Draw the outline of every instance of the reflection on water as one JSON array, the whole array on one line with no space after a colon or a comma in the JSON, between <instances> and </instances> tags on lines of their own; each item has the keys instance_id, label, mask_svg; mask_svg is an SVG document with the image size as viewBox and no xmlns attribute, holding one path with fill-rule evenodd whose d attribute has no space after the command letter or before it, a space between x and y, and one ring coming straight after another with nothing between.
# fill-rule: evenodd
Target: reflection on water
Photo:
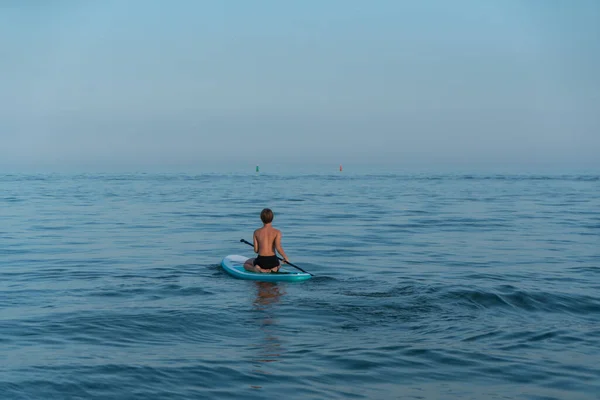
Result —
<instances>
[{"instance_id":1,"label":"reflection on water","mask_svg":"<svg viewBox=\"0 0 600 400\"><path fill-rule=\"evenodd\" d=\"M285 294L282 287L280 287L277 283L271 282L255 282L257 286L257 297L254 302L255 308L258 310L266 310L267 307L276 303L278 303L282 295Z\"/></svg>"},{"instance_id":2,"label":"reflection on water","mask_svg":"<svg viewBox=\"0 0 600 400\"><path fill-rule=\"evenodd\" d=\"M273 363L279 361L282 351L281 342L277 334L277 319L274 315L275 307L280 301L285 292L282 286L272 282L256 282L257 296L253 303L254 309L259 315L252 320L257 322L260 330L263 334L253 345L256 349L256 354L252 361L255 368L252 372L268 375L272 374L267 369L262 367L269 363ZM260 388L262 387L253 385L252 388Z\"/></svg>"}]
</instances>

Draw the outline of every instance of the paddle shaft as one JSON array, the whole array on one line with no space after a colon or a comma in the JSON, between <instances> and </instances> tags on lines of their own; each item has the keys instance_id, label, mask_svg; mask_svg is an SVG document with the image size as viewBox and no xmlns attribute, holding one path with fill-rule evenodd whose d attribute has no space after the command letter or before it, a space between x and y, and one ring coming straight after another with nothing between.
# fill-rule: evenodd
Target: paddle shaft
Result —
<instances>
[{"instance_id":1,"label":"paddle shaft","mask_svg":"<svg viewBox=\"0 0 600 400\"><path fill-rule=\"evenodd\" d=\"M285 262L289 265L299 270L312 276L314 276L314 275L293 264L289 262ZM247 244L250 246L254 247L255 246L251 243L243 239L242 239L239 241ZM279 260L283 261L283 259L278 256L276 256Z\"/></svg>"}]
</instances>

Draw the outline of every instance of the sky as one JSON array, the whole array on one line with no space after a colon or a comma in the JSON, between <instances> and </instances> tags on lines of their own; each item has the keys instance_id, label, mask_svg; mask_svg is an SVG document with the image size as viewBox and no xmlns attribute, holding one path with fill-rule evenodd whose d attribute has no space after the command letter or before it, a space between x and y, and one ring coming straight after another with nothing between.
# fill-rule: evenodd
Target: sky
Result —
<instances>
[{"instance_id":1,"label":"sky","mask_svg":"<svg viewBox=\"0 0 600 400\"><path fill-rule=\"evenodd\" d=\"M407 166L415 165L478 166L485 165L562 166L600 167L600 2L596 0L421 0L287 0L179 0L33 1L5 0L0 3L0 169L129 169L210 168L227 165L309 164Z\"/></svg>"}]
</instances>

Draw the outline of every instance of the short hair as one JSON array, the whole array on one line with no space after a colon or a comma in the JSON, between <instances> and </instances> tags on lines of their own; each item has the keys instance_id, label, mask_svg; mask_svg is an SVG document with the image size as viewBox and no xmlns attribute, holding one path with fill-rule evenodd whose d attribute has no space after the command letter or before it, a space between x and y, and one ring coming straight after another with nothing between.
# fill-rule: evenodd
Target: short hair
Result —
<instances>
[{"instance_id":1,"label":"short hair","mask_svg":"<svg viewBox=\"0 0 600 400\"><path fill-rule=\"evenodd\" d=\"M263 223L265 224L270 223L273 221L274 215L271 209L267 208L266 208L264 209L263 209L260 215L260 217Z\"/></svg>"}]
</instances>

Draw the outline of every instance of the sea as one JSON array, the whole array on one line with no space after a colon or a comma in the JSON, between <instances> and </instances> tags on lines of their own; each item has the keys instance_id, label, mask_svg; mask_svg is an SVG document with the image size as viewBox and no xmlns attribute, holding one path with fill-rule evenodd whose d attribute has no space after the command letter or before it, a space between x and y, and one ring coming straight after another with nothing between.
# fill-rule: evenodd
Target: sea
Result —
<instances>
[{"instance_id":1,"label":"sea","mask_svg":"<svg viewBox=\"0 0 600 400\"><path fill-rule=\"evenodd\" d=\"M0 399L537 399L600 399L600 173L463 173L340 171L336 169L320 173L268 172L203 173L0 173ZM261 226L259 215L264 206L275 211L274 226L282 230L282 244L291 262L315 276L300 283L270 283L240 280L228 275L219 264L230 253L252 257L252 249L239 239L252 240L253 230Z\"/></svg>"}]
</instances>

